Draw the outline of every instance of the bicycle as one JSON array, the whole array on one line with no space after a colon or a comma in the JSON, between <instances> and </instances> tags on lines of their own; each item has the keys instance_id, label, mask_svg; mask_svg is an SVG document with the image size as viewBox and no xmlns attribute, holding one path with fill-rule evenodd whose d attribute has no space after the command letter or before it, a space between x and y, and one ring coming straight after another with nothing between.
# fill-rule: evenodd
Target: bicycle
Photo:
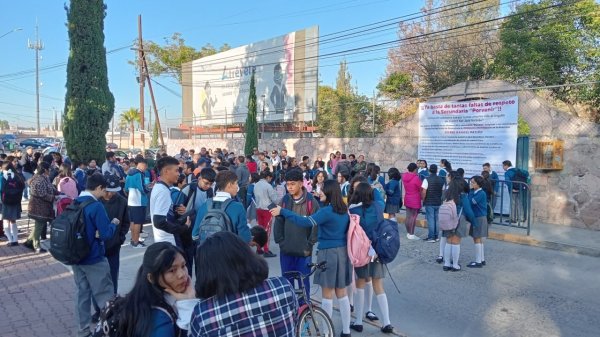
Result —
<instances>
[{"instance_id":1,"label":"bicycle","mask_svg":"<svg viewBox=\"0 0 600 337\"><path fill-rule=\"evenodd\" d=\"M323 309L312 304L310 300L310 294L305 291L304 281L315 273L317 269L326 270L325 266L326 262L322 262L317 264L313 263L309 263L308 266L311 269L309 274L305 275L297 271L285 272L299 283L299 287L294 289L299 301L303 300L304 304L300 306L298 311L299 315L298 323L296 325L296 337L315 336L330 337L334 337L334 329L332 320L327 313Z\"/></svg>"}]
</instances>

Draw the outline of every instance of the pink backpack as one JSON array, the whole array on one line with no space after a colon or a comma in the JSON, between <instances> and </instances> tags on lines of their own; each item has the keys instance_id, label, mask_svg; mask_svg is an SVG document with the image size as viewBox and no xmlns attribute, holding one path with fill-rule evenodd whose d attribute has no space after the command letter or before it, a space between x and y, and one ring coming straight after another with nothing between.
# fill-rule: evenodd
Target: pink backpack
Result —
<instances>
[{"instance_id":1,"label":"pink backpack","mask_svg":"<svg viewBox=\"0 0 600 337\"><path fill-rule=\"evenodd\" d=\"M348 254L351 264L355 267L361 267L367 265L371 261L371 257L369 255L369 251L371 246L371 242L366 234L360 224L360 215L349 214L350 220L347 236L347 246Z\"/></svg>"},{"instance_id":2,"label":"pink backpack","mask_svg":"<svg viewBox=\"0 0 600 337\"><path fill-rule=\"evenodd\" d=\"M453 200L448 201L444 201L442 205L440 206L438 216L438 223L441 230L452 230L456 229L459 223L460 217L462 213L462 208L460 212L461 213L457 213L457 207Z\"/></svg>"},{"instance_id":3,"label":"pink backpack","mask_svg":"<svg viewBox=\"0 0 600 337\"><path fill-rule=\"evenodd\" d=\"M64 177L59 181L58 186L58 191L65 194L68 198L73 199L73 200L77 198L79 193L78 194L77 184L74 178Z\"/></svg>"}]
</instances>

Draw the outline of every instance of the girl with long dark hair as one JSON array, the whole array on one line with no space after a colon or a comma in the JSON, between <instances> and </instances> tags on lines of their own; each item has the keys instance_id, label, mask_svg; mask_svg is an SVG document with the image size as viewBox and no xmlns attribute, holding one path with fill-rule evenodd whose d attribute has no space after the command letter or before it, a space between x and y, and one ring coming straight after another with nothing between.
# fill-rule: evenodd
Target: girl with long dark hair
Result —
<instances>
[{"instance_id":1,"label":"girl with long dark hair","mask_svg":"<svg viewBox=\"0 0 600 337\"><path fill-rule=\"evenodd\" d=\"M176 299L169 293L178 294L183 293L190 288L191 282L187 269L183 251L179 248L167 242L159 242L149 246L144 255L143 262L137 273L136 280L131 291L124 297L123 312L123 318L119 327L119 335L134 337L173 337L186 336L187 334L176 325L177 316L174 306Z\"/></svg>"},{"instance_id":2,"label":"girl with long dark hair","mask_svg":"<svg viewBox=\"0 0 600 337\"><path fill-rule=\"evenodd\" d=\"M190 284L184 293L178 293L170 289L166 290L178 299L176 303L180 318L177 323L180 327L189 330L189 336L198 337L205 336L218 337L222 336L259 335L290 337L295 336L295 328L297 317L298 305L294 290L288 280L283 277L268 278L268 266L265 259L254 253L248 244L235 234L228 232L219 232L205 239L196 251L196 280L195 289Z\"/></svg>"},{"instance_id":3,"label":"girl with long dark hair","mask_svg":"<svg viewBox=\"0 0 600 337\"><path fill-rule=\"evenodd\" d=\"M317 263L326 261L327 269L317 271L314 278L314 282L322 287L322 307L331 317L333 310L333 294L338 298L342 323L342 336L350 336L350 304L347 294L346 287L352 283L352 270L347 251L347 233L349 226L349 217L347 207L343 201L339 184L334 180L326 180L320 197L324 206L311 216L301 216L289 210L276 207L270 211L275 216L283 216L299 226L309 228L313 226L318 226L318 248Z\"/></svg>"},{"instance_id":4,"label":"girl with long dark hair","mask_svg":"<svg viewBox=\"0 0 600 337\"><path fill-rule=\"evenodd\" d=\"M446 238L446 243L443 248L443 260L444 264L443 271L460 271L461 267L459 263L461 238L468 235L468 226L466 220L473 224L474 218L473 211L469 202L468 196L465 192L464 181L456 172L451 172L447 177L448 189L446 190L444 200L453 202L456 208L457 214L460 214L459 221L455 230L442 230L442 236Z\"/></svg>"},{"instance_id":5,"label":"girl with long dark hair","mask_svg":"<svg viewBox=\"0 0 600 337\"><path fill-rule=\"evenodd\" d=\"M364 308L365 296L365 287L367 283L372 281L372 285L376 295L379 306L382 312L383 324L381 331L385 333L389 333L393 332L393 328L390 323L389 311L387 297L383 288L384 268L383 264L376 260L364 266L355 268L356 276L356 288L354 296L354 303L357 320L350 325L352 329L359 332L363 331L362 317ZM378 203L374 202L372 188L368 183L360 182L354 189L354 193L351 195L350 200L349 212L360 216L360 224L367 235L372 242L375 240L377 227L384 220L383 215L383 210Z\"/></svg>"},{"instance_id":6,"label":"girl with long dark hair","mask_svg":"<svg viewBox=\"0 0 600 337\"><path fill-rule=\"evenodd\" d=\"M384 212L388 214L390 220L397 222L396 214L399 210L402 205L402 198L400 188L400 183L401 175L398 169L393 167L388 170L389 182L385 185L385 192L387 196Z\"/></svg>"}]
</instances>

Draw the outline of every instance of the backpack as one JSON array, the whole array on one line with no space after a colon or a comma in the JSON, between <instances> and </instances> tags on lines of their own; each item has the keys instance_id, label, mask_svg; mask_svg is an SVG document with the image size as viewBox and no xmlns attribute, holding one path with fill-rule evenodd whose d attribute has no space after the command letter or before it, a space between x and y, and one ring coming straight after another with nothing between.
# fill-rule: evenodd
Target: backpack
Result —
<instances>
[{"instance_id":1,"label":"backpack","mask_svg":"<svg viewBox=\"0 0 600 337\"><path fill-rule=\"evenodd\" d=\"M116 295L108 301L105 306L101 309L98 322L92 334L92 337L127 337L119 332L119 326L127 326L121 322L125 319L124 314L126 300L123 296ZM158 307L154 306L151 308L165 311L170 316L174 323L175 323L177 315L172 308ZM175 324L174 324L175 330L175 336L182 336L182 330Z\"/></svg>"},{"instance_id":2,"label":"backpack","mask_svg":"<svg viewBox=\"0 0 600 337\"><path fill-rule=\"evenodd\" d=\"M84 208L90 204L97 201L91 198L81 203L75 201L67 207L51 224L50 252L53 257L60 262L67 265L77 264L89 254L91 248L87 239L86 226L83 213Z\"/></svg>"},{"instance_id":3,"label":"backpack","mask_svg":"<svg viewBox=\"0 0 600 337\"><path fill-rule=\"evenodd\" d=\"M68 197L63 197L58 200L56 204L56 216L58 217L68 206L72 204L73 201L74 200Z\"/></svg>"},{"instance_id":4,"label":"backpack","mask_svg":"<svg viewBox=\"0 0 600 337\"><path fill-rule=\"evenodd\" d=\"M4 180L4 184L2 186L2 196L1 194L2 203L8 205L20 205L22 199L24 187L24 182L13 174L9 173L9 178L7 179L1 178Z\"/></svg>"},{"instance_id":5,"label":"backpack","mask_svg":"<svg viewBox=\"0 0 600 337\"><path fill-rule=\"evenodd\" d=\"M210 199L206 201L207 210L208 210L205 216L201 220L199 226L199 237L201 242L215 233L224 231L228 231L237 234L237 232L234 228L230 217L226 212L227 207L233 202L233 199L228 199L222 202Z\"/></svg>"},{"instance_id":6,"label":"backpack","mask_svg":"<svg viewBox=\"0 0 600 337\"><path fill-rule=\"evenodd\" d=\"M347 246L348 254L351 264L355 267L361 267L367 265L371 260L371 256L369 256L369 251L371 247L371 242L367 235L360 224L360 216L355 214L349 214L350 220L347 235Z\"/></svg>"},{"instance_id":7,"label":"backpack","mask_svg":"<svg viewBox=\"0 0 600 337\"><path fill-rule=\"evenodd\" d=\"M379 261L384 264L388 264L394 260L398 253L400 248L400 236L398 226L398 224L385 218L378 226L375 232L375 236L373 244L373 248L377 254Z\"/></svg>"},{"instance_id":8,"label":"backpack","mask_svg":"<svg viewBox=\"0 0 600 337\"><path fill-rule=\"evenodd\" d=\"M452 230L456 229L459 223L460 218L462 211L462 207L460 213L457 213L457 207L453 200L449 201L444 201L439 209L438 220L439 225L441 230Z\"/></svg>"},{"instance_id":9,"label":"backpack","mask_svg":"<svg viewBox=\"0 0 600 337\"><path fill-rule=\"evenodd\" d=\"M518 192L521 190L527 190L527 177L523 171L521 169L515 168L515 175L512 179L512 182L520 182L517 184L512 184L512 191L514 192Z\"/></svg>"},{"instance_id":10,"label":"backpack","mask_svg":"<svg viewBox=\"0 0 600 337\"><path fill-rule=\"evenodd\" d=\"M69 198L73 199L77 198L78 194L79 194L76 181L72 178L68 177L63 177L59 182L58 186L61 192L65 194Z\"/></svg>"}]
</instances>

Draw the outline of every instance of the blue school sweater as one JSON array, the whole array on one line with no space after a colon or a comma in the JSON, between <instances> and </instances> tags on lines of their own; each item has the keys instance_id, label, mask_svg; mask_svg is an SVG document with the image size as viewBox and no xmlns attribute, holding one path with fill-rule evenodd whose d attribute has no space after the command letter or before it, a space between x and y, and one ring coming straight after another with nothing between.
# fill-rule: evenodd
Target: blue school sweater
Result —
<instances>
[{"instance_id":1,"label":"blue school sweater","mask_svg":"<svg viewBox=\"0 0 600 337\"><path fill-rule=\"evenodd\" d=\"M298 226L310 228L315 224L318 226L318 249L325 249L343 247L347 246L347 233L349 225L349 215L335 213L330 205L321 208L314 214L308 217L298 215L298 214L286 209L281 209L281 215L290 220ZM312 221L308 219L312 217Z\"/></svg>"},{"instance_id":2,"label":"blue school sweater","mask_svg":"<svg viewBox=\"0 0 600 337\"><path fill-rule=\"evenodd\" d=\"M116 230L116 225L111 223L110 220L102 203L97 200L86 206L83 211L85 224L86 224L86 237L90 247L90 253L78 264L85 265L91 265L99 262L104 259L105 253L104 241L107 241L113 237ZM85 191L76 199L76 202L82 202L94 198L89 192ZM96 233L98 233L98 238L96 237Z\"/></svg>"},{"instance_id":3,"label":"blue school sweater","mask_svg":"<svg viewBox=\"0 0 600 337\"><path fill-rule=\"evenodd\" d=\"M395 205L400 205L401 201L401 199L400 184L398 180L392 179L385 186L385 190L387 197L386 204Z\"/></svg>"},{"instance_id":4,"label":"blue school sweater","mask_svg":"<svg viewBox=\"0 0 600 337\"><path fill-rule=\"evenodd\" d=\"M246 242L251 242L251 235L246 216L246 210L240 202L234 200L230 203L225 212L229 217L231 219L232 225L237 231L237 235ZM207 203L204 203L198 211L192 232L192 237L196 238L199 236L200 230L199 226L202 220L208 211ZM219 191L214 198L211 199L214 201L224 201L231 198L229 194L224 192Z\"/></svg>"},{"instance_id":5,"label":"blue school sweater","mask_svg":"<svg viewBox=\"0 0 600 337\"><path fill-rule=\"evenodd\" d=\"M466 193L462 193L460 199L460 203L457 207L457 213L460 213L462 210L462 215L464 215L467 221L471 223L474 227L478 225L476 221L475 220L475 216L468 196Z\"/></svg>"},{"instance_id":6,"label":"blue school sweater","mask_svg":"<svg viewBox=\"0 0 600 337\"><path fill-rule=\"evenodd\" d=\"M469 200L475 217L482 217L487 216L487 196L484 190L480 189L476 191L472 190L469 193Z\"/></svg>"}]
</instances>

